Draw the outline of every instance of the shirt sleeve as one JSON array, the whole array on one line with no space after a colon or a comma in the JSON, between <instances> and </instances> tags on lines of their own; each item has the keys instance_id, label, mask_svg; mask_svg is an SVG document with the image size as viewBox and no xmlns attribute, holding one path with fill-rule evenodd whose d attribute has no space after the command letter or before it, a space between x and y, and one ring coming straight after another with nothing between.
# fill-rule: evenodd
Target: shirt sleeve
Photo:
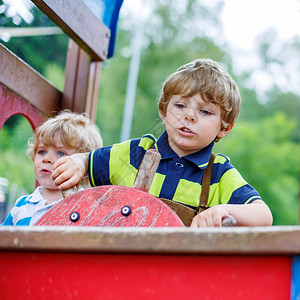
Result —
<instances>
[{"instance_id":1,"label":"shirt sleeve","mask_svg":"<svg viewBox=\"0 0 300 300\"><path fill-rule=\"evenodd\" d=\"M209 206L221 204L245 204L253 202L255 200L261 200L261 197L257 191L248 183L245 180L234 166L230 162L228 157L222 155L218 155L214 164L214 168L215 168L210 191L209 200Z\"/></svg>"},{"instance_id":2,"label":"shirt sleeve","mask_svg":"<svg viewBox=\"0 0 300 300\"><path fill-rule=\"evenodd\" d=\"M8 215L0 226L11 226L15 225L13 223L13 219L11 213L8 214Z\"/></svg>"},{"instance_id":3,"label":"shirt sleeve","mask_svg":"<svg viewBox=\"0 0 300 300\"><path fill-rule=\"evenodd\" d=\"M110 159L110 155L112 146L108 146L110 147L106 147L100 148L94 151L90 152L89 157L88 173L91 186L96 187L94 186L108 185L112 184L110 180L109 163Z\"/></svg>"},{"instance_id":4,"label":"shirt sleeve","mask_svg":"<svg viewBox=\"0 0 300 300\"><path fill-rule=\"evenodd\" d=\"M154 143L150 136L144 136L146 137L129 140L112 146L100 148L94 151L89 154L89 164L88 169L89 179L92 186L111 185L132 186L136 176L138 168L146 151Z\"/></svg>"},{"instance_id":5,"label":"shirt sleeve","mask_svg":"<svg viewBox=\"0 0 300 300\"><path fill-rule=\"evenodd\" d=\"M1 225L6 226L12 226L16 225L14 221L13 214L14 211L17 210L24 205L26 205L28 203L27 199L28 195L24 196L22 196L16 200L16 202L14 206Z\"/></svg>"}]
</instances>

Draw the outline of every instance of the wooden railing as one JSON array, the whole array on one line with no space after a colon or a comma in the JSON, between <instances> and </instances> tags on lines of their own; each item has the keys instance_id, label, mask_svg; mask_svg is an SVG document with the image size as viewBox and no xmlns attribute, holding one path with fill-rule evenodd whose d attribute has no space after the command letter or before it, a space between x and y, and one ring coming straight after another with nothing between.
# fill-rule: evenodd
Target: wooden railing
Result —
<instances>
[{"instance_id":1,"label":"wooden railing","mask_svg":"<svg viewBox=\"0 0 300 300\"><path fill-rule=\"evenodd\" d=\"M15 114L20 114L26 117L34 129L42 123L45 119L63 109L68 109L78 112L87 112L94 121L96 117L97 103L100 78L101 62L105 60L107 56L110 34L109 28L99 19L90 10L81 0L33 0L34 3L67 34L70 38L67 56L64 91L62 93L41 75L12 53L2 45L0 45L0 129L8 118Z\"/></svg>"},{"instance_id":2,"label":"wooden railing","mask_svg":"<svg viewBox=\"0 0 300 300\"><path fill-rule=\"evenodd\" d=\"M36 227L0 227L0 265L3 271L0 277L0 288L2 299L81 299L192 299L228 299L232 300L269 299L276 300L289 299L296 300L300 294L300 261L298 256L300 252L300 230L298 226L243 228L140 228L60 227Z\"/></svg>"}]
</instances>

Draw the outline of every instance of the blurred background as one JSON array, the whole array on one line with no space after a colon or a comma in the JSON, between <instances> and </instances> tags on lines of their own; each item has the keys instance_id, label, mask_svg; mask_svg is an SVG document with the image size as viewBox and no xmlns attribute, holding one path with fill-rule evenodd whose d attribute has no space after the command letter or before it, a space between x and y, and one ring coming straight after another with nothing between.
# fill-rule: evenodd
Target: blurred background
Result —
<instances>
[{"instance_id":1,"label":"blurred background","mask_svg":"<svg viewBox=\"0 0 300 300\"><path fill-rule=\"evenodd\" d=\"M239 119L230 135L215 145L214 152L225 153L247 181L257 189L272 211L275 225L298 224L299 202L300 144L300 2L296 0L276 1L262 0L258 1L218 0L153 0L149 1L135 0L124 0L120 13L114 55L102 64L96 125L100 128L105 146L125 139L139 137L146 133L152 133L158 138L164 128L157 112L156 102L162 83L168 75L176 70L179 66L199 57L211 58L221 63L237 82L242 96L243 106ZM63 91L64 83L64 72L68 39L51 21L28 0L0 0L0 35L1 43L42 74L58 88ZM7 212L19 196L33 191L35 184L32 161L26 156L27 141L33 135L31 126L24 117L16 115L7 120L0 133L0 208L2 199L8 199ZM52 27L53 31L40 31L39 28ZM124 112L125 104L133 109ZM24 28L31 28L30 32L26 32ZM7 28L15 29L8 32Z\"/></svg>"}]
</instances>

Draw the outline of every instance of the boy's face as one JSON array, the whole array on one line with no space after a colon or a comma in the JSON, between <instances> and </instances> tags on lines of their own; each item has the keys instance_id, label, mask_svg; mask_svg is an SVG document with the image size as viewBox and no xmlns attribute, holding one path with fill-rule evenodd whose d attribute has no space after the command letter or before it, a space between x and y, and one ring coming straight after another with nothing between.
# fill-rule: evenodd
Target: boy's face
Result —
<instances>
[{"instance_id":1,"label":"boy's face","mask_svg":"<svg viewBox=\"0 0 300 300\"><path fill-rule=\"evenodd\" d=\"M190 97L183 97L179 95L174 95L171 99L168 105L166 115L162 117L168 135L168 139L170 146L180 157L188 155L198 151L209 145L217 136L220 138L225 137L230 131L232 127L225 129L221 129L221 114L220 107L209 102L204 102L198 93Z\"/></svg>"},{"instance_id":2,"label":"boy's face","mask_svg":"<svg viewBox=\"0 0 300 300\"><path fill-rule=\"evenodd\" d=\"M50 146L46 145L41 141L40 142L36 152L36 155L33 162L34 166L34 172L37 180L41 186L45 189L58 190L58 188L54 183L52 179L52 168L54 163L60 158L64 156L74 154L76 151L72 148L73 149L68 148L62 143L59 135L56 135L54 142L54 146Z\"/></svg>"}]
</instances>

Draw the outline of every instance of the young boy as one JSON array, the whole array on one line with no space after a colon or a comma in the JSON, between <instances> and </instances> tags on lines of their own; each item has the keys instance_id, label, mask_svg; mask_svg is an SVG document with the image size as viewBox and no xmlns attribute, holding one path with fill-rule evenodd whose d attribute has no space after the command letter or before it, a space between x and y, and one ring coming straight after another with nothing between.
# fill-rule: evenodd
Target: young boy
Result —
<instances>
[{"instance_id":1,"label":"young boy","mask_svg":"<svg viewBox=\"0 0 300 300\"><path fill-rule=\"evenodd\" d=\"M94 150L103 146L101 135L98 129L85 114L79 114L70 112L66 110L59 114L54 118L50 118L38 128L35 133L33 142L29 141L29 146L28 153L33 161L34 172L37 180L40 185L35 190L33 194L22 196L17 200L15 205L4 221L2 225L33 225L55 204L62 199L62 193L54 183L52 179L52 172L53 166L59 158L71 155L75 153L82 153ZM82 180L81 184L86 185Z\"/></svg>"},{"instance_id":2,"label":"young boy","mask_svg":"<svg viewBox=\"0 0 300 300\"><path fill-rule=\"evenodd\" d=\"M158 104L159 112L166 129L157 141L152 135L146 135L141 138L131 140L84 154L78 154L62 158L55 163L52 176L56 184L63 190L74 186L88 173L92 186L113 184L115 185L132 186L139 166L146 150L153 147L161 153L161 159L152 184L149 193L157 197L169 199L195 209L199 206L203 174L208 164L214 143L225 137L231 130L238 116L241 106L241 101L238 87L228 73L221 69L217 63L208 59L198 59L181 67L167 78L163 85ZM211 207L194 217L191 226L198 227L221 226L222 219L230 215L236 219L238 226L266 226L272 224L272 215L268 207L262 200L257 191L246 182L231 164L226 156L219 154L214 159L207 206Z\"/></svg>"}]
</instances>

